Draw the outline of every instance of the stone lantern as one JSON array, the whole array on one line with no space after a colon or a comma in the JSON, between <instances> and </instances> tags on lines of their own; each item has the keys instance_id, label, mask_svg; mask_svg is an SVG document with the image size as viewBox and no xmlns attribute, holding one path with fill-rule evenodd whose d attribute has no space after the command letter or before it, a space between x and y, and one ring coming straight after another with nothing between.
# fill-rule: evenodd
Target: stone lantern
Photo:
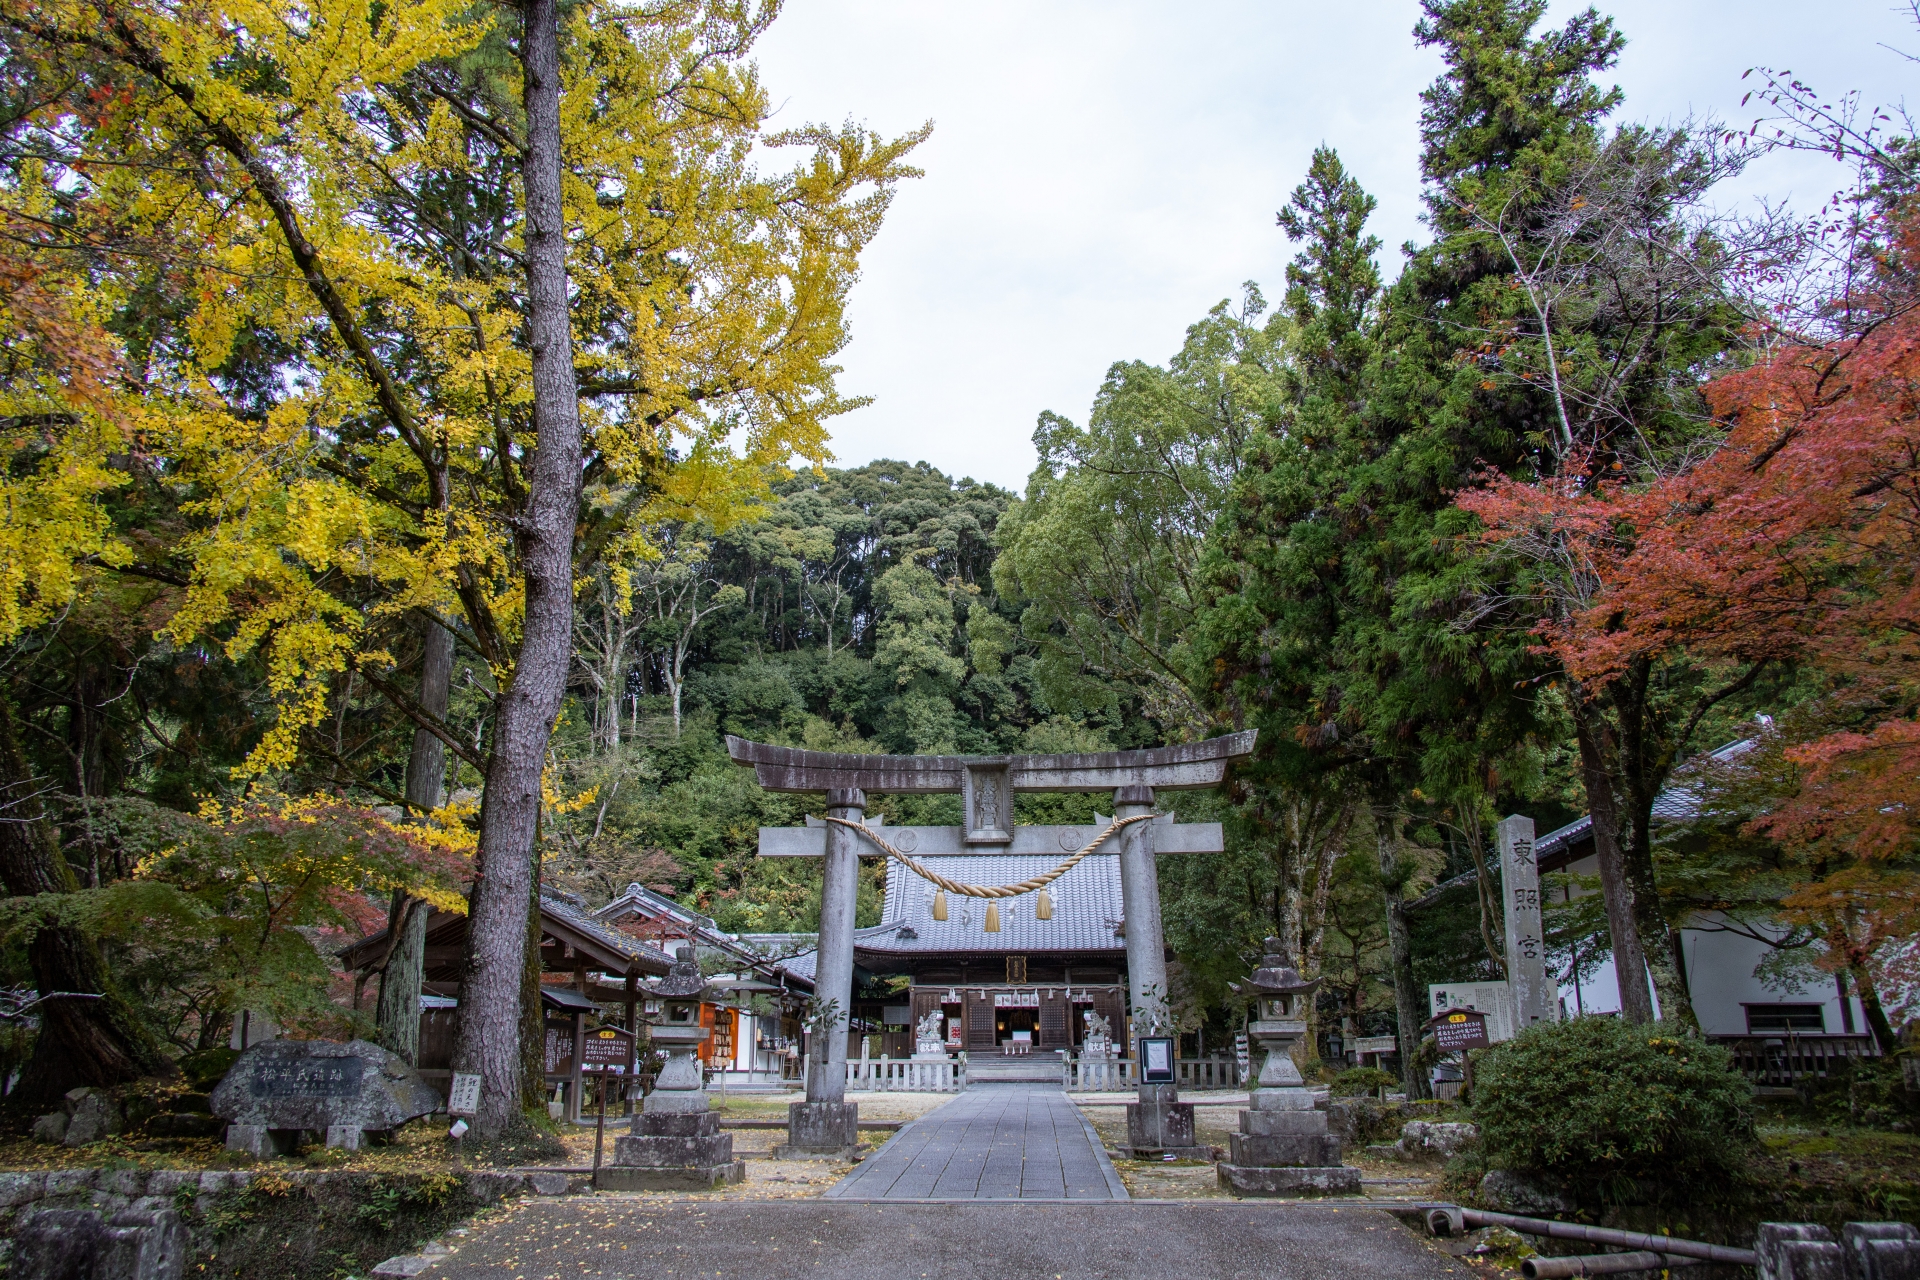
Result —
<instances>
[{"instance_id":1,"label":"stone lantern","mask_svg":"<svg viewBox=\"0 0 1920 1280\"><path fill-rule=\"evenodd\" d=\"M706 984L690 946L681 946L670 972L647 991L662 1002L661 1020L650 1028L651 1041L668 1056L654 1087L631 1122L630 1134L616 1139L613 1162L600 1170L597 1187L618 1190L703 1189L744 1179L744 1164L732 1156L732 1136L720 1132L719 1116L710 1110L697 1050L712 1034L700 1025L699 1008Z\"/></svg>"},{"instance_id":2,"label":"stone lantern","mask_svg":"<svg viewBox=\"0 0 1920 1280\"><path fill-rule=\"evenodd\" d=\"M1251 1108L1240 1113L1240 1132L1230 1135L1231 1159L1216 1166L1219 1185L1241 1196L1311 1196L1360 1193L1360 1170L1341 1167L1341 1138L1328 1132L1327 1115L1315 1109L1314 1100L1291 1056L1292 1046L1306 1036L1306 1015L1321 980L1306 980L1295 970L1277 938L1267 938L1263 962L1240 991L1250 991L1256 999L1258 1017L1249 1024L1249 1036L1265 1054L1251 1097Z\"/></svg>"}]
</instances>

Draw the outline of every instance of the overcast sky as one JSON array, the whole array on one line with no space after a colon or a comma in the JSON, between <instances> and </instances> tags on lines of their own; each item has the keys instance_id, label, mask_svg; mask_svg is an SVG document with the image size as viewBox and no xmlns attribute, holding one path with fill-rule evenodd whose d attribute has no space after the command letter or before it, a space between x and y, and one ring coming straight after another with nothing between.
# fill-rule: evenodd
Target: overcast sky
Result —
<instances>
[{"instance_id":1,"label":"overcast sky","mask_svg":"<svg viewBox=\"0 0 1920 1280\"><path fill-rule=\"evenodd\" d=\"M1417 0L1137 3L1130 0L791 0L757 51L779 126L852 119L893 134L932 119L936 131L915 155L926 177L903 185L853 292L841 390L876 402L833 421L833 449L841 466L894 456L1022 490L1034 459L1030 438L1037 412L1049 408L1082 423L1107 366L1120 359L1164 361L1178 350L1185 327L1251 278L1277 300L1292 249L1273 221L1319 142L1331 143L1380 204L1373 223L1388 276L1397 273L1400 243L1418 239L1417 96L1440 70L1436 54L1413 47ZM1856 86L1878 101L1899 102L1919 69L1880 45L1920 51L1911 19L1884 0L1626 0L1607 6L1630 41L1613 78L1628 94L1622 118L1669 120L1710 111L1743 123L1741 73L1754 64L1788 68L1828 95ZM1784 157L1765 162L1729 199L1772 195L1813 209L1841 179L1831 162ZM1581 6L1556 2L1548 20L1562 21Z\"/></svg>"}]
</instances>

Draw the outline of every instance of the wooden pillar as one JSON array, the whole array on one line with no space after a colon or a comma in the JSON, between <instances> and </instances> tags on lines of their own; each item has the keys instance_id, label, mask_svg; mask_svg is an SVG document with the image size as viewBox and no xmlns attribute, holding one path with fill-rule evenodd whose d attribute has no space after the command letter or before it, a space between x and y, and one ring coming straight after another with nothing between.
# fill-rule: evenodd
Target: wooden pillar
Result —
<instances>
[{"instance_id":1,"label":"wooden pillar","mask_svg":"<svg viewBox=\"0 0 1920 1280\"><path fill-rule=\"evenodd\" d=\"M623 1091L625 1099L624 1113L628 1115L632 1114L638 1079L637 1071L638 1019L638 977L636 969L630 968L625 977L624 1029L631 1033L629 1057Z\"/></svg>"},{"instance_id":2,"label":"wooden pillar","mask_svg":"<svg viewBox=\"0 0 1920 1280\"><path fill-rule=\"evenodd\" d=\"M576 1011L573 1016L573 1044L568 1106L568 1112L575 1121L582 1118L583 1063L585 1030L585 1011Z\"/></svg>"}]
</instances>

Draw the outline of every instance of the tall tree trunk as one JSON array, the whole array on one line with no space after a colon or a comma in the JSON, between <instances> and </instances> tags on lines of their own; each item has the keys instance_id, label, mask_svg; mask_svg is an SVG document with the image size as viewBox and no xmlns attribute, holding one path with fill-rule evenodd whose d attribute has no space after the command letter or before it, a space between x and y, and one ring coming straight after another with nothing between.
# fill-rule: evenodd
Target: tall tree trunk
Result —
<instances>
[{"instance_id":1,"label":"tall tree trunk","mask_svg":"<svg viewBox=\"0 0 1920 1280\"><path fill-rule=\"evenodd\" d=\"M1655 793L1637 788L1628 795L1633 811L1627 828L1630 838L1622 843L1622 864L1632 895L1635 926L1644 947L1648 974L1659 1002L1660 1020L1698 1031L1698 1024L1686 982L1680 933L1669 925L1660 904L1652 855L1651 816Z\"/></svg>"},{"instance_id":2,"label":"tall tree trunk","mask_svg":"<svg viewBox=\"0 0 1920 1280\"><path fill-rule=\"evenodd\" d=\"M1409 870L1401 859L1398 832L1399 811L1396 802L1375 799L1373 811L1377 852L1385 905L1403 1084L1412 1100L1431 1097L1429 1082L1414 1064L1425 1019L1425 1005L1419 996L1412 971L1410 922L1404 892Z\"/></svg>"},{"instance_id":3,"label":"tall tree trunk","mask_svg":"<svg viewBox=\"0 0 1920 1280\"><path fill-rule=\"evenodd\" d=\"M1595 845L1597 865L1608 922L1623 1018L1632 1023L1647 1024L1655 1020L1647 979L1647 959L1638 925L1633 886L1627 873L1619 840L1619 819L1614 787L1605 752L1609 732L1597 708L1577 685L1571 691L1574 720Z\"/></svg>"},{"instance_id":4,"label":"tall tree trunk","mask_svg":"<svg viewBox=\"0 0 1920 1280\"><path fill-rule=\"evenodd\" d=\"M525 0L521 52L528 141L522 166L527 218L525 246L536 446L527 464L527 499L516 529L525 570L524 632L509 686L500 694L482 806L479 857L470 902L468 939L454 1058L455 1069L482 1075L481 1102L473 1125L479 1137L497 1136L521 1114L526 1061L519 1041L543 763L569 670L572 633L572 549L581 485L581 441L570 325L561 177L560 76L557 0Z\"/></svg>"},{"instance_id":5,"label":"tall tree trunk","mask_svg":"<svg viewBox=\"0 0 1920 1280\"><path fill-rule=\"evenodd\" d=\"M1465 820L1464 831L1475 870L1482 942L1496 971L1503 980L1508 976L1504 950L1503 921L1496 923L1496 903L1501 894L1494 887L1485 856L1484 835L1478 813L1478 798L1470 798L1467 803L1472 806Z\"/></svg>"},{"instance_id":6,"label":"tall tree trunk","mask_svg":"<svg viewBox=\"0 0 1920 1280\"><path fill-rule=\"evenodd\" d=\"M525 922L526 956L521 975L519 1016L523 1075L522 1107L537 1113L545 1103L545 1016L541 996L541 978L543 963L540 948L543 933L540 909L542 870L535 858ZM536 849L540 833L536 827Z\"/></svg>"},{"instance_id":7,"label":"tall tree trunk","mask_svg":"<svg viewBox=\"0 0 1920 1280\"><path fill-rule=\"evenodd\" d=\"M682 727L682 705L683 673L687 646L684 642L675 641L670 665L663 663L663 675L669 687L675 738L679 738Z\"/></svg>"},{"instance_id":8,"label":"tall tree trunk","mask_svg":"<svg viewBox=\"0 0 1920 1280\"><path fill-rule=\"evenodd\" d=\"M420 998L422 992L426 930L431 908L423 901L396 891L390 904L389 923L390 950L382 972L376 1015L379 1042L411 1065L418 1065ZM437 719L445 720L449 703L455 651L455 639L450 629L431 619L421 619L423 654L418 700L423 710ZM446 748L440 738L424 729L415 730L406 777L406 798L413 804L429 810L441 807Z\"/></svg>"},{"instance_id":9,"label":"tall tree trunk","mask_svg":"<svg viewBox=\"0 0 1920 1280\"><path fill-rule=\"evenodd\" d=\"M1846 971L1860 997L1869 1030L1880 1053L1891 1056L1898 1048L1898 1039L1885 1012L1874 976L1869 966L1867 950L1852 941L1852 930L1838 926L1833 932L1834 941L1829 942L1829 947L1839 951L1846 961Z\"/></svg>"},{"instance_id":10,"label":"tall tree trunk","mask_svg":"<svg viewBox=\"0 0 1920 1280\"><path fill-rule=\"evenodd\" d=\"M71 925L44 922L26 943L27 958L39 995L49 998L38 1006L41 1025L32 1056L11 1098L22 1105L51 1106L75 1086L112 1086L149 1075L171 1074L173 1068L156 1040L111 983L106 964L93 940ZM71 894L79 888L38 798L39 780L34 777L19 746L11 707L0 697L0 882L11 897Z\"/></svg>"}]
</instances>

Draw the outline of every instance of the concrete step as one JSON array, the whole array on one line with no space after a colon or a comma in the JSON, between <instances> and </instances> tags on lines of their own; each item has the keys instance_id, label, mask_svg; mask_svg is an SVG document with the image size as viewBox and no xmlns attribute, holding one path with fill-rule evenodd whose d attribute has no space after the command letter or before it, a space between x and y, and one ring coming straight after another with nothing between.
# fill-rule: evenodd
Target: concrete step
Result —
<instances>
[{"instance_id":1,"label":"concrete step","mask_svg":"<svg viewBox=\"0 0 1920 1280\"><path fill-rule=\"evenodd\" d=\"M1014 1082L1048 1082L1058 1084L1063 1079L1060 1064L1043 1060L1037 1063L1021 1060L992 1060L985 1062L969 1061L967 1076L968 1083L1001 1081Z\"/></svg>"}]
</instances>

